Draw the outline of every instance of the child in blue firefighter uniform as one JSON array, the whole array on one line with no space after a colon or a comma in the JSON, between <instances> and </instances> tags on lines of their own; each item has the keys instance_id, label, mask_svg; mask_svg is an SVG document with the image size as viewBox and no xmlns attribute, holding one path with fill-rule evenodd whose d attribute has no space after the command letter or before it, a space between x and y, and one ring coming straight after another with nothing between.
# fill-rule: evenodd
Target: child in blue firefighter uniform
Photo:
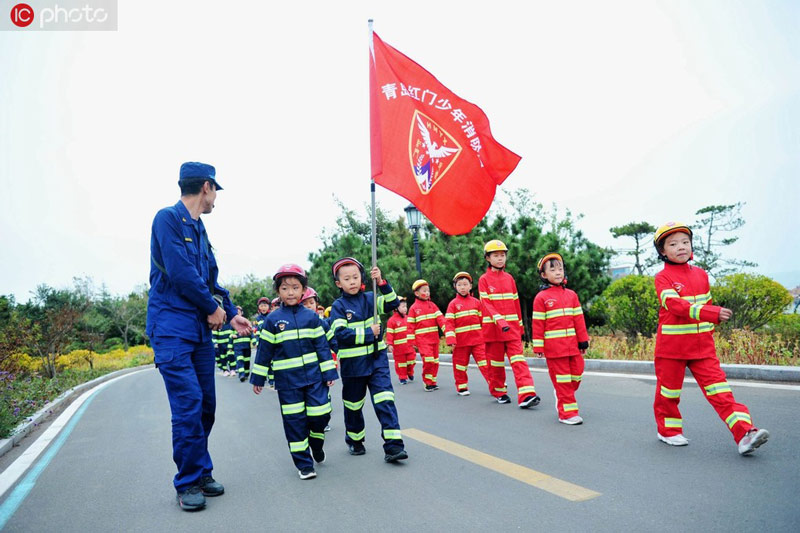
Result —
<instances>
[{"instance_id":1,"label":"child in blue firefighter uniform","mask_svg":"<svg viewBox=\"0 0 800 533\"><path fill-rule=\"evenodd\" d=\"M335 262L332 268L333 277L342 294L331 306L331 326L338 348L338 358L343 387L342 392L347 443L351 455L364 455L365 425L362 411L369 388L374 409L381 424L386 462L394 462L408 458L402 439L390 376L386 346L381 335L381 324L375 322L373 313L374 297L373 292L364 292L363 281L366 277L363 265L352 257L345 257ZM373 266L370 276L377 281L380 292L377 298L377 306L380 313L390 312L398 307L399 301L391 286L381 278L379 267Z\"/></svg>"},{"instance_id":2,"label":"child in blue firefighter uniform","mask_svg":"<svg viewBox=\"0 0 800 533\"><path fill-rule=\"evenodd\" d=\"M276 291L280 294L282 306L268 315L261 330L257 352L250 379L255 394L262 392L270 366L273 372L282 414L284 429L292 458L302 480L316 477L314 462L321 463L326 460L323 448L325 435L324 429L330 419L331 407L328 389L338 377L321 322L317 314L305 308L301 302L307 283L305 271L297 265L289 264L281 267L273 278Z\"/></svg>"}]
</instances>

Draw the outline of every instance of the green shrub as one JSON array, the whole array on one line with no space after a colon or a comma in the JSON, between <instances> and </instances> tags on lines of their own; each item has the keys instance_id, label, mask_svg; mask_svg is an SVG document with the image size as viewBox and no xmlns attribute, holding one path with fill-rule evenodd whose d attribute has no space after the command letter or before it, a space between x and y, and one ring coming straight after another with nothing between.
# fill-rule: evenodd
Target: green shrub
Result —
<instances>
[{"instance_id":1,"label":"green shrub","mask_svg":"<svg viewBox=\"0 0 800 533\"><path fill-rule=\"evenodd\" d=\"M628 338L635 338L639 335L647 337L654 335L657 328L659 303L656 295L653 278L649 276L630 275L612 282L594 303L593 308L593 313L600 313L605 316L608 326L616 331L623 332Z\"/></svg>"},{"instance_id":2,"label":"green shrub","mask_svg":"<svg viewBox=\"0 0 800 533\"><path fill-rule=\"evenodd\" d=\"M773 318L765 328L770 332L781 336L788 341L792 341L800 343L800 314L783 314Z\"/></svg>"},{"instance_id":3,"label":"green shrub","mask_svg":"<svg viewBox=\"0 0 800 533\"><path fill-rule=\"evenodd\" d=\"M779 316L783 311L793 300L788 290L778 283L765 276L742 273L722 277L712 289L713 304L731 309L733 313L731 320L720 325L720 329L725 332L735 329L747 328L753 330L760 328Z\"/></svg>"}]
</instances>

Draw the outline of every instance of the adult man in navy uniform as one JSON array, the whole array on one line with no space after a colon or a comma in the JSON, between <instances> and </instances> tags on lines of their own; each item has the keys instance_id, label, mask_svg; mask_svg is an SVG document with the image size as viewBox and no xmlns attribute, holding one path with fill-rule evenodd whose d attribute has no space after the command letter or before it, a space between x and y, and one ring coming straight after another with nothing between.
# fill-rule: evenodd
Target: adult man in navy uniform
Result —
<instances>
[{"instance_id":1,"label":"adult man in navy uniform","mask_svg":"<svg viewBox=\"0 0 800 533\"><path fill-rule=\"evenodd\" d=\"M179 470L173 479L178 502L183 510L199 510L205 507L205 497L222 495L225 488L211 476L213 466L208 450L208 437L214 422L216 402L214 377L215 359L211 330L218 330L229 320L233 328L243 335L249 335L252 327L247 319L238 315L227 290L217 284L218 268L200 215L212 213L218 189L222 189L216 181L214 167L203 163L188 162L181 165L179 183L182 198L173 206L162 209L156 214L152 226L150 284L146 332L154 349L155 363L164 380L172 415L173 458Z\"/></svg>"}]
</instances>

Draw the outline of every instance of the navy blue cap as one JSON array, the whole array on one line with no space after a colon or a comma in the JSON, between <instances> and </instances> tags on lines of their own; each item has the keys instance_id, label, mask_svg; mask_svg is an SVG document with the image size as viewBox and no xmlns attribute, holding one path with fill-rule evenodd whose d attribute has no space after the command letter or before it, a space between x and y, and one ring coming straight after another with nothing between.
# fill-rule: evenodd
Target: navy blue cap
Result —
<instances>
[{"instance_id":1,"label":"navy blue cap","mask_svg":"<svg viewBox=\"0 0 800 533\"><path fill-rule=\"evenodd\" d=\"M181 165L180 170L179 182L197 179L211 180L216 187L216 190L222 190L222 188L216 180L215 177L215 168L210 165L198 162L186 162Z\"/></svg>"}]
</instances>

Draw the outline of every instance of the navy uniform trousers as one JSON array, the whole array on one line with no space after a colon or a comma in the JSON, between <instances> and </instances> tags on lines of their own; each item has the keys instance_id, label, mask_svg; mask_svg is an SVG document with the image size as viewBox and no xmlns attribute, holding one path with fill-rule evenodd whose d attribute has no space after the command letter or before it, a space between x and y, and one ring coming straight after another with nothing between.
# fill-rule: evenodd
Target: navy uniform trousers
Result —
<instances>
[{"instance_id":1,"label":"navy uniform trousers","mask_svg":"<svg viewBox=\"0 0 800 533\"><path fill-rule=\"evenodd\" d=\"M383 446L386 453L394 452L404 447L401 434L388 365L375 367L370 376L356 377L342 377L342 394L344 406L344 418L346 433L345 441L348 445L365 441L365 425L363 411L368 389L371 396L371 400L377 417L382 427Z\"/></svg>"},{"instance_id":2,"label":"navy uniform trousers","mask_svg":"<svg viewBox=\"0 0 800 533\"><path fill-rule=\"evenodd\" d=\"M193 342L174 337L153 337L151 341L155 356L155 363L164 381L171 411L173 454L173 459L178 469L173 482L177 491L181 492L198 483L202 476L211 475L213 466L208 450L208 438L215 420L216 399L215 394L215 350L212 342Z\"/></svg>"},{"instance_id":3,"label":"navy uniform trousers","mask_svg":"<svg viewBox=\"0 0 800 533\"><path fill-rule=\"evenodd\" d=\"M329 389L326 383L320 382L296 389L277 390L285 434L293 461L298 470L313 469L313 460L309 449L319 450L323 448L325 436L324 430L330 419L331 407L329 396Z\"/></svg>"}]
</instances>

